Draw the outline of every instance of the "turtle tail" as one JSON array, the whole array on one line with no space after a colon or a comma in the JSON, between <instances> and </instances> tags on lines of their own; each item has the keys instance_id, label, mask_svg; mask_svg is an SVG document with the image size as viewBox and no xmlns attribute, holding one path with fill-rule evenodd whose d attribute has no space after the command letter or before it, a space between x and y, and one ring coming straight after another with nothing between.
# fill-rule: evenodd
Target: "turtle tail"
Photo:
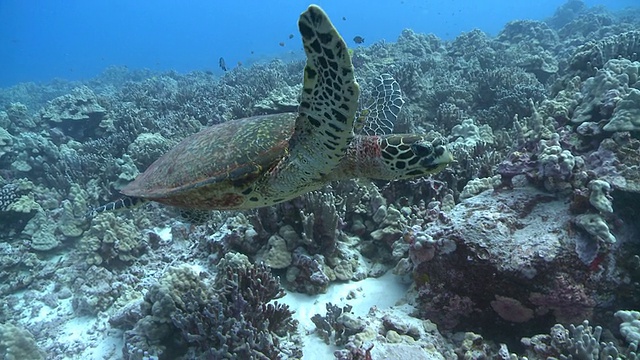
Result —
<instances>
[{"instance_id":1,"label":"turtle tail","mask_svg":"<svg viewBox=\"0 0 640 360\"><path fill-rule=\"evenodd\" d=\"M149 201L141 197L125 196L116 200L100 206L91 209L86 213L85 218L92 218L101 213L107 211L114 211L122 209L130 209L138 206Z\"/></svg>"}]
</instances>

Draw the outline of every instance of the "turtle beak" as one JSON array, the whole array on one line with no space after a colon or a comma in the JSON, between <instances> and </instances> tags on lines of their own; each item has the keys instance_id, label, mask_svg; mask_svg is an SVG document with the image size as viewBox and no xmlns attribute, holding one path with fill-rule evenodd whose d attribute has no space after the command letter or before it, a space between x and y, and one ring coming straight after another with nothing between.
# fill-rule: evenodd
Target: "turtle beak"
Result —
<instances>
[{"instance_id":1,"label":"turtle beak","mask_svg":"<svg viewBox=\"0 0 640 360\"><path fill-rule=\"evenodd\" d=\"M434 163L441 164L447 164L453 161L454 159L452 154L445 146L441 145L437 146L436 147L434 153L436 156Z\"/></svg>"},{"instance_id":2,"label":"turtle beak","mask_svg":"<svg viewBox=\"0 0 640 360\"><path fill-rule=\"evenodd\" d=\"M422 143L418 144L413 144L412 150L419 156L423 157L420 164L427 169L431 173L437 172L443 169L445 166L453 161L453 157L450 151L443 145L438 145L434 146L428 143Z\"/></svg>"}]
</instances>

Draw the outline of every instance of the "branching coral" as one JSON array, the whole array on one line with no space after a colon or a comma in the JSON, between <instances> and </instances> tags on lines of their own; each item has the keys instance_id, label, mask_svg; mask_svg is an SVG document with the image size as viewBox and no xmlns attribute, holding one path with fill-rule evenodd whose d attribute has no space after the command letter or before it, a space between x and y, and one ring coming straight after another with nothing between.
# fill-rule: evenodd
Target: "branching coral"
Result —
<instances>
[{"instance_id":1,"label":"branching coral","mask_svg":"<svg viewBox=\"0 0 640 360\"><path fill-rule=\"evenodd\" d=\"M531 74L526 72L520 68L512 67L503 67L479 71L473 77L473 81L477 83L477 90L475 94L475 105L479 112L477 119L482 123L488 123L494 128L498 129L509 125L515 115L522 117L532 115L534 110L531 106L530 99L535 103L541 101L546 97L543 85Z\"/></svg>"},{"instance_id":2,"label":"branching coral","mask_svg":"<svg viewBox=\"0 0 640 360\"><path fill-rule=\"evenodd\" d=\"M537 335L531 338L523 338L522 342L527 348L527 354L528 358L557 358L565 360L575 359L580 360L620 359L618 350L614 343L610 342L601 342L602 327L598 326L592 327L586 319L579 325L570 324L567 329L562 324L557 324L552 327L549 335Z\"/></svg>"},{"instance_id":3,"label":"branching coral","mask_svg":"<svg viewBox=\"0 0 640 360\"><path fill-rule=\"evenodd\" d=\"M363 320L355 317L351 312L352 307L348 305L341 308L329 302L326 305L326 315L315 314L311 319L316 326L318 333L327 344L335 343L337 345L342 345L346 344L350 336L355 334L364 330L365 324Z\"/></svg>"},{"instance_id":4,"label":"branching coral","mask_svg":"<svg viewBox=\"0 0 640 360\"><path fill-rule=\"evenodd\" d=\"M247 269L226 267L216 280L221 286L218 293L210 298L192 291L182 295L184 306L180 306L171 316L173 324L182 334L184 342L189 348L189 358L207 359L212 357L218 359L279 359L281 350L278 337L285 336L296 328L297 324L291 318L292 314L287 305L269 302L285 295L278 282L265 266L256 266Z\"/></svg>"},{"instance_id":5,"label":"branching coral","mask_svg":"<svg viewBox=\"0 0 640 360\"><path fill-rule=\"evenodd\" d=\"M171 267L159 282L150 288L139 310L128 311L137 318L134 328L125 332L125 358L140 360L146 354L156 356L160 359L186 358L191 359L278 359L283 351L294 357L299 355L290 341L280 343L281 338L288 340L297 327L288 306L272 301L285 295L277 278L273 277L265 265L249 265L246 256L229 253L220 262L219 271L214 279L208 278L205 272L199 272L198 268L186 265ZM119 320L123 324L130 322Z\"/></svg>"}]
</instances>

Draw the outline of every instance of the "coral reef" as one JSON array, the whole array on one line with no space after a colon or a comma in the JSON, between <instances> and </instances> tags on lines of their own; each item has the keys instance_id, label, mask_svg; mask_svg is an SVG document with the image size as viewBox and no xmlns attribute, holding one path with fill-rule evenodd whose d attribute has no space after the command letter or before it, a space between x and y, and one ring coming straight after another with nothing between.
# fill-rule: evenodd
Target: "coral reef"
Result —
<instances>
[{"instance_id":1,"label":"coral reef","mask_svg":"<svg viewBox=\"0 0 640 360\"><path fill-rule=\"evenodd\" d=\"M136 139L128 146L127 150L136 166L141 172L145 169L172 147L173 143L159 134L153 133L143 133L138 135Z\"/></svg>"},{"instance_id":2,"label":"coral reef","mask_svg":"<svg viewBox=\"0 0 640 360\"><path fill-rule=\"evenodd\" d=\"M4 127L0 127L0 161L4 155L11 152L13 143L14 141L13 137Z\"/></svg>"},{"instance_id":3,"label":"coral reef","mask_svg":"<svg viewBox=\"0 0 640 360\"><path fill-rule=\"evenodd\" d=\"M616 106L609 123L604 126L602 130L615 132L632 131L640 131L640 107L640 90L636 89L630 89L628 94L621 97ZM640 63L636 63L640 66Z\"/></svg>"},{"instance_id":4,"label":"coral reef","mask_svg":"<svg viewBox=\"0 0 640 360\"><path fill-rule=\"evenodd\" d=\"M615 35L596 41L591 41L577 48L575 53L570 62L570 69L580 71L585 75L593 74L594 69L602 68L606 62L612 59L623 58L634 61L640 60L637 55L640 53L640 31L630 31Z\"/></svg>"},{"instance_id":5,"label":"coral reef","mask_svg":"<svg viewBox=\"0 0 640 360\"><path fill-rule=\"evenodd\" d=\"M527 348L527 354L528 358L548 358L550 357L564 359L622 359L617 355L621 355L614 343L601 341L603 328L599 326L594 327L590 326L588 321L585 321L579 325L570 324L567 329L562 324L557 324L552 327L549 335L539 335L529 338L523 338L522 342Z\"/></svg>"},{"instance_id":6,"label":"coral reef","mask_svg":"<svg viewBox=\"0 0 640 360\"><path fill-rule=\"evenodd\" d=\"M11 324L0 324L0 354L2 359L11 360L20 360L27 359L32 360L45 359L45 353L40 349L38 347L32 334L26 330L15 326Z\"/></svg>"},{"instance_id":7,"label":"coral reef","mask_svg":"<svg viewBox=\"0 0 640 360\"><path fill-rule=\"evenodd\" d=\"M228 218L221 231L207 240L217 249L240 251L273 268L286 270L286 285L295 290L312 294L324 293L331 281L342 281L366 278L367 269L359 257L355 248L358 239L351 237L346 233L352 229L345 229L352 220L346 215L351 212L349 206L359 205L362 198L353 192L352 185L344 188L334 189L328 187L323 191L315 191L288 202L273 207L257 209L249 217L239 214ZM354 230L362 233L359 216Z\"/></svg>"},{"instance_id":8,"label":"coral reef","mask_svg":"<svg viewBox=\"0 0 640 360\"><path fill-rule=\"evenodd\" d=\"M636 311L630 311L620 310L615 313L615 316L623 321L620 325L620 333L625 339L628 343L635 343L636 345L640 344L640 312Z\"/></svg>"},{"instance_id":9,"label":"coral reef","mask_svg":"<svg viewBox=\"0 0 640 360\"><path fill-rule=\"evenodd\" d=\"M0 217L0 228L4 230L2 232L8 239L20 233L37 214L42 211L42 207L35 202L33 192L34 184L26 179L20 179L3 185L0 189L0 213L3 217Z\"/></svg>"},{"instance_id":10,"label":"coral reef","mask_svg":"<svg viewBox=\"0 0 640 360\"><path fill-rule=\"evenodd\" d=\"M572 122L585 128L585 121L597 129L585 135L598 136L598 130L612 131L629 131L634 130L634 124L631 118L634 110L634 100L637 96L635 86L639 78L640 63L622 59L611 59L592 76L586 79L582 85L580 102L573 115ZM622 105L622 110L616 110Z\"/></svg>"},{"instance_id":11,"label":"coral reef","mask_svg":"<svg viewBox=\"0 0 640 360\"><path fill-rule=\"evenodd\" d=\"M415 359L445 359L454 356L453 352L445 347L446 342L442 336L438 334L436 326L428 320L424 321L406 315L405 309L397 308L386 310L377 310L372 308L364 318L356 316L351 312L351 307L347 305L341 308L330 303L326 303L326 315L315 314L311 319L316 326L316 333L327 343L335 344L343 349L334 351L335 359L346 360L357 360L408 357Z\"/></svg>"},{"instance_id":12,"label":"coral reef","mask_svg":"<svg viewBox=\"0 0 640 360\"><path fill-rule=\"evenodd\" d=\"M136 319L134 328L125 332L125 359L141 359L145 356L156 356L160 359L178 358L199 359L234 359L239 357L250 359L277 359L286 351L293 358L298 351L289 338L297 326L291 317L292 313L286 305L270 302L284 295L279 283L264 266L241 265L247 262L246 258L241 262L234 261L232 254L228 254L219 265L220 269L215 279L204 279L188 266L170 268L157 285L151 286L142 303L136 302L134 306L141 308L128 313ZM135 321L112 320L124 326Z\"/></svg>"},{"instance_id":13,"label":"coral reef","mask_svg":"<svg viewBox=\"0 0 640 360\"><path fill-rule=\"evenodd\" d=\"M93 219L91 229L83 235L79 241L79 251L85 254L87 263L91 265L99 265L104 262L109 263L115 260L123 262L130 262L136 259L139 255L145 251L146 244L137 230L136 226L132 220L119 218L116 214L106 212L100 214Z\"/></svg>"},{"instance_id":14,"label":"coral reef","mask_svg":"<svg viewBox=\"0 0 640 360\"><path fill-rule=\"evenodd\" d=\"M73 294L72 305L74 312L80 315L96 315L100 312L106 310L114 304L116 300L123 293L123 284L116 281L115 275L107 269L92 265L85 272L86 277L76 279L71 286L74 291ZM91 278L91 282L86 280Z\"/></svg>"},{"instance_id":15,"label":"coral reef","mask_svg":"<svg viewBox=\"0 0 640 360\"><path fill-rule=\"evenodd\" d=\"M326 307L327 312L325 316L316 313L311 319L317 328L318 335L328 344L332 341L337 345L343 345L347 342L349 337L364 330L367 327L362 319L358 319L350 315L351 307L347 305L342 308L327 302Z\"/></svg>"},{"instance_id":16,"label":"coral reef","mask_svg":"<svg viewBox=\"0 0 640 360\"><path fill-rule=\"evenodd\" d=\"M62 128L65 133L77 139L87 139L87 137L94 137L96 129L100 129L98 126L106 116L107 110L100 104L99 100L93 91L88 86L81 86L72 90L71 94L61 96L49 102L43 110L41 114L42 119Z\"/></svg>"},{"instance_id":17,"label":"coral reef","mask_svg":"<svg viewBox=\"0 0 640 360\"><path fill-rule=\"evenodd\" d=\"M486 191L459 203L439 221L431 224L423 233L413 232L409 237L409 253L413 266L421 313L444 328L454 328L461 325L468 328L475 323L482 324L504 321L511 323L546 322L550 313L557 322L577 322L591 317L597 302L593 294L611 291L614 284L622 284L625 280L612 274L605 275L597 271L589 274L589 269L596 270L603 255L615 262L610 251L612 237L606 223L600 218L599 223L583 222L586 215L590 220L598 214L582 214L573 218L566 209L566 203L549 194L526 188L521 188L510 191ZM573 222L586 232L575 231L566 226ZM607 277L607 283L596 281L603 276ZM625 243L630 246L631 238L626 238Z\"/></svg>"}]
</instances>

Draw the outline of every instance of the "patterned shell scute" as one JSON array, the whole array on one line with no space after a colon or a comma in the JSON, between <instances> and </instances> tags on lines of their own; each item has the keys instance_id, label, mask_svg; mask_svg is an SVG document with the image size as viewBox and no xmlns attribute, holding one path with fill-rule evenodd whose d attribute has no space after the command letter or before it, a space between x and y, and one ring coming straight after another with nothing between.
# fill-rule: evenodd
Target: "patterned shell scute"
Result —
<instances>
[{"instance_id":1,"label":"patterned shell scute","mask_svg":"<svg viewBox=\"0 0 640 360\"><path fill-rule=\"evenodd\" d=\"M195 192L207 185L217 184L225 188L240 187L254 181L274 166L285 156L294 127L296 114L285 113L259 116L230 121L207 128L184 139L171 150L156 161L142 174L122 190L125 195L149 198L164 198L182 195L189 192Z\"/></svg>"}]
</instances>

